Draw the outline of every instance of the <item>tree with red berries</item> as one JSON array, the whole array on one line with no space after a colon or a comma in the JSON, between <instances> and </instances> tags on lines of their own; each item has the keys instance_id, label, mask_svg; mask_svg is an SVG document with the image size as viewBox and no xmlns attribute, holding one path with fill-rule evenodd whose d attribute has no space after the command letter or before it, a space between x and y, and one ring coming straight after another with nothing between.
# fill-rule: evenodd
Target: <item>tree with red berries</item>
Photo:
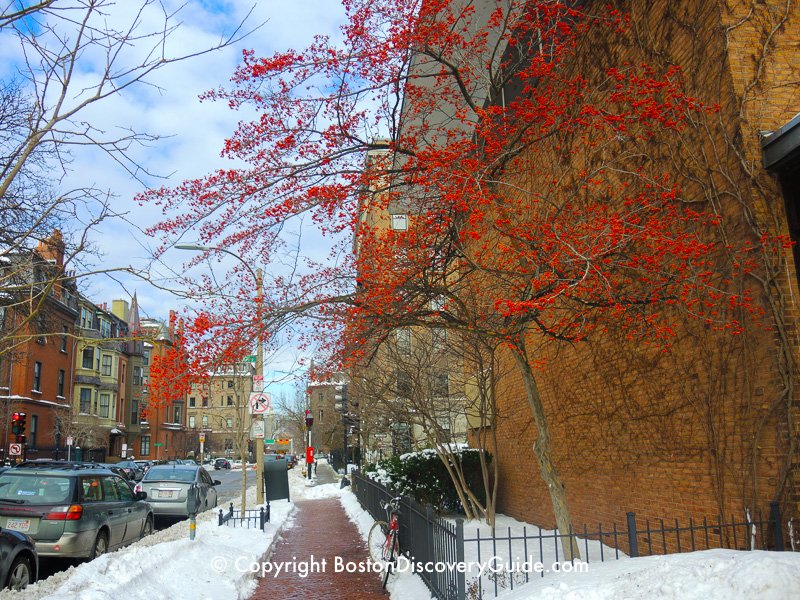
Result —
<instances>
[{"instance_id":1,"label":"tree with red berries","mask_svg":"<svg viewBox=\"0 0 800 600\"><path fill-rule=\"evenodd\" d=\"M537 431L534 454L561 533L573 531L564 484L553 461L551 432L537 381L537 369L560 343L576 344L615 331L631 342L667 351L677 329L689 319L731 334L742 333L745 319L762 312L747 289L733 283L756 269L760 247L780 247L783 240L766 235L739 245L720 236L725 221L738 215L700 201L670 173L669 152L688 128L716 113L720 107L688 95L679 65L633 64L608 49L623 46L630 34L627 15L606 6L590 14L584 3L546 1L346 0L348 18L341 39L319 38L305 50L281 52L265 59L246 51L229 88L210 91L205 98L258 112L255 119L244 121L225 143L222 155L237 165L172 188L155 189L141 199L162 204L166 217L152 232L163 236L162 253L180 236L196 235L205 246L236 248L256 264L289 265L272 269L261 315L236 324L239 339L263 338L266 329L308 318L314 325L301 335L321 343L344 364L367 360L390 331L401 326L444 327L500 342L520 373ZM331 241L327 259L301 258L295 233L297 221L313 225ZM404 216L409 227L392 229L390 214ZM242 286L233 296L245 307L250 299ZM602 61L590 61L594 43L604 52ZM564 539L565 558L579 555Z\"/></svg>"}]
</instances>

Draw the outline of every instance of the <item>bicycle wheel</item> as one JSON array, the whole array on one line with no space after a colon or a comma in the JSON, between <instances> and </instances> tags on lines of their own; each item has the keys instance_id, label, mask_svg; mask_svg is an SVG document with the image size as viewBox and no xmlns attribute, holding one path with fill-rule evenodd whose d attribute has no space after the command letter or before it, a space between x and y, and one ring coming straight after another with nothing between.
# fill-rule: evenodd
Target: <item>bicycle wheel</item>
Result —
<instances>
[{"instance_id":1,"label":"bicycle wheel","mask_svg":"<svg viewBox=\"0 0 800 600\"><path fill-rule=\"evenodd\" d=\"M372 561L376 563L384 563L387 558L387 533L389 530L389 524L384 521L376 521L370 529L367 540L369 555Z\"/></svg>"},{"instance_id":2,"label":"bicycle wheel","mask_svg":"<svg viewBox=\"0 0 800 600\"><path fill-rule=\"evenodd\" d=\"M385 589L390 575L394 570L397 562L397 558L399 555L399 542L396 532L392 532L390 536L388 556L387 557L387 561L385 565L385 570L383 580L383 588Z\"/></svg>"}]
</instances>

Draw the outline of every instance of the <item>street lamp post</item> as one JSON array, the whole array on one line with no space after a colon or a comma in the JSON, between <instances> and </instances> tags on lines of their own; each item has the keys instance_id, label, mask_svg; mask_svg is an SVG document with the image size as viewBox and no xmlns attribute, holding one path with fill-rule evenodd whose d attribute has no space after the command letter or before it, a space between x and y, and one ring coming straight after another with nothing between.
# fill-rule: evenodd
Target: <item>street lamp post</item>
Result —
<instances>
[{"instance_id":1,"label":"street lamp post","mask_svg":"<svg viewBox=\"0 0 800 600\"><path fill-rule=\"evenodd\" d=\"M240 261L250 273L256 284L256 299L259 325L261 323L263 295L263 271L259 268L255 270L239 255L225 248L213 247L196 244L175 244L175 249L198 251L209 251L214 250L226 253ZM254 439L256 454L256 501L258 505L264 504L264 468L263 461L264 439ZM263 344L259 334L256 355L256 374L260 375L263 387L264 365ZM253 419L263 420L263 415L257 415ZM243 470L246 477L246 469L243 464Z\"/></svg>"}]
</instances>

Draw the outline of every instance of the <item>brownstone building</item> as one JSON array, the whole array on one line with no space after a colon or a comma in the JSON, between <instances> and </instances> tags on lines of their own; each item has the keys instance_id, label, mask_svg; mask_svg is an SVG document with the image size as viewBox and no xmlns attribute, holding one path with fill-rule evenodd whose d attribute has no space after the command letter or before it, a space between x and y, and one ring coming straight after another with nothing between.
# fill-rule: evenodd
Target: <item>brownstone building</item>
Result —
<instances>
[{"instance_id":1,"label":"brownstone building","mask_svg":"<svg viewBox=\"0 0 800 600\"><path fill-rule=\"evenodd\" d=\"M0 280L3 290L0 306L0 429L3 433L0 441L2 458L9 460L9 444L15 441L10 432L10 417L15 412L25 412L27 416L25 453L30 458L51 456L64 446L56 423L69 418L72 395L71 384L74 348L73 339L77 310L77 295L74 282L64 270L64 244L59 232L55 231L52 237L39 243L35 251L22 251L4 255L0 265Z\"/></svg>"}]
</instances>

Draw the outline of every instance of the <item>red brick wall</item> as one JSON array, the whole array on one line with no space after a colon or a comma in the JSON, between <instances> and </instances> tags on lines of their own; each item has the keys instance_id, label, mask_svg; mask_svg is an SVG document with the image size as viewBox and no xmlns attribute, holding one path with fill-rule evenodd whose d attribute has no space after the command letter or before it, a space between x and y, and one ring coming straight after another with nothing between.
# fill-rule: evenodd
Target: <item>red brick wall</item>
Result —
<instances>
[{"instance_id":1,"label":"red brick wall","mask_svg":"<svg viewBox=\"0 0 800 600\"><path fill-rule=\"evenodd\" d=\"M626 511L635 511L642 527L645 519L731 516L742 517L745 509L768 511L770 499L781 498L784 512L798 514L798 480L784 476L789 435L789 411L798 412L782 394L785 378L797 375L780 366L798 357L797 310L791 300L799 297L790 254L786 264L776 261L780 271L791 273L765 288L746 282L766 310L765 322L772 326L774 313L782 320L782 331L753 326L742 336L719 335L698 324L688 325L668 354L633 346L613 331L594 344L549 346L540 357L548 360L536 376L553 432L554 461L565 484L575 526L624 525ZM688 164L688 149L706 152L705 184L693 185L687 176L685 188L719 204L731 224L727 233L743 241L755 235L744 215L751 214L759 226L778 234L788 232L776 181L761 168L758 129L774 129L800 111L797 51L800 46L800 16L796 4L781 22L782 3L618 2L632 14L636 36L630 46L596 49L601 40L586 40L587 64L627 59L658 64L681 63L690 93L722 108L709 125L687 133L683 168L702 170L697 164ZM554 526L551 505L532 452L535 429L520 378L513 368L507 368L496 389L500 511L547 527ZM603 58L588 62L587 55Z\"/></svg>"}]
</instances>

